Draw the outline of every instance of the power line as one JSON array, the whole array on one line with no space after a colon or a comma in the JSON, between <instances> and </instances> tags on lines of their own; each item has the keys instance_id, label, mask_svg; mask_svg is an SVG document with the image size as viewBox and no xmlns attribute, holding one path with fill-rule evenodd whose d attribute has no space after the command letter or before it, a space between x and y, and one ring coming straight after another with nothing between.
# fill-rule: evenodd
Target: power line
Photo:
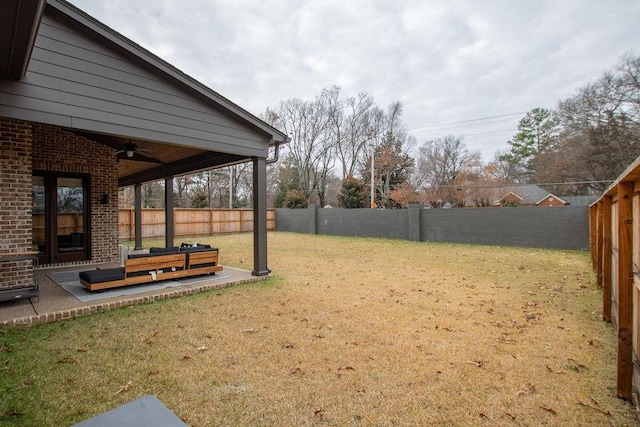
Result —
<instances>
[{"instance_id":1,"label":"power line","mask_svg":"<svg viewBox=\"0 0 640 427\"><path fill-rule=\"evenodd\" d=\"M512 116L526 114L526 112L517 112L515 113L506 114L500 115L490 116L482 118L471 119L452 122L448 122L439 124L428 125L407 130L410 131L409 132L428 128L459 124L487 120Z\"/></svg>"},{"instance_id":2,"label":"power line","mask_svg":"<svg viewBox=\"0 0 640 427\"><path fill-rule=\"evenodd\" d=\"M483 123L474 123L458 126L443 127L435 129L429 129L413 131L418 133L429 132L439 132L451 129L460 129L475 128L488 125L507 122L511 122L515 119L503 119L499 120L495 120ZM425 129L423 128L416 128L419 129Z\"/></svg>"},{"instance_id":3,"label":"power line","mask_svg":"<svg viewBox=\"0 0 640 427\"><path fill-rule=\"evenodd\" d=\"M581 185L588 184L611 183L615 180L593 180L591 181L578 181L539 183L528 183L530 184L522 183L496 184L452 184L448 184L436 185L441 188L443 187L462 188L503 188L520 187L533 185L540 186L563 185Z\"/></svg>"}]
</instances>

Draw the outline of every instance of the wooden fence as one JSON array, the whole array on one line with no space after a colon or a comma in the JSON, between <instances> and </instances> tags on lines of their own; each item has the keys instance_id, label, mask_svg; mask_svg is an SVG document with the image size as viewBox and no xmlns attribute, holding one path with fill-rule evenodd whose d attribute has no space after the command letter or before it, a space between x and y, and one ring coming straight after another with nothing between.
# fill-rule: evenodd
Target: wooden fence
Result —
<instances>
[{"instance_id":1,"label":"wooden fence","mask_svg":"<svg viewBox=\"0 0 640 427\"><path fill-rule=\"evenodd\" d=\"M185 236L213 235L217 234L247 232L253 231L253 209L191 209L175 208L174 213L174 228L176 237ZM165 233L165 216L164 209L142 209L142 238L150 238L163 237ZM124 240L133 240L135 236L135 209L119 209L119 239ZM274 209L267 209L267 230L275 230L275 213Z\"/></svg>"},{"instance_id":2,"label":"wooden fence","mask_svg":"<svg viewBox=\"0 0 640 427\"><path fill-rule=\"evenodd\" d=\"M607 190L597 202L590 206L590 240L592 260L597 279L598 287L603 288L603 321L612 322L616 329L618 338L617 353L617 393L620 398L631 400L634 390L638 394L640 382L640 371L637 362L640 356L640 329L639 325L640 295L640 156Z\"/></svg>"}]
</instances>

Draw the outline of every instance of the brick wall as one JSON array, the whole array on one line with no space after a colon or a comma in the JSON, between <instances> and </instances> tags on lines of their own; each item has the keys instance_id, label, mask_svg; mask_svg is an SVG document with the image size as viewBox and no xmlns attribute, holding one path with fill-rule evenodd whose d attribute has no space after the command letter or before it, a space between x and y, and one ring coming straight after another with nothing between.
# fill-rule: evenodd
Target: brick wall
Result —
<instances>
[{"instance_id":1,"label":"brick wall","mask_svg":"<svg viewBox=\"0 0 640 427\"><path fill-rule=\"evenodd\" d=\"M0 120L0 204L2 208L0 212L0 252L23 252L31 249L31 178L32 130L30 125L22 122L6 120ZM29 265L30 261L24 262L3 263L0 267L0 288L30 285L32 281L32 274Z\"/></svg>"},{"instance_id":2,"label":"brick wall","mask_svg":"<svg viewBox=\"0 0 640 427\"><path fill-rule=\"evenodd\" d=\"M57 127L4 119L0 120L0 253L32 251L32 170L89 174L91 223L91 261L102 262L119 261L117 160L114 150ZM33 278L29 261L0 264L0 289L31 285ZM109 202L103 205L102 201L105 194L109 195Z\"/></svg>"},{"instance_id":3,"label":"brick wall","mask_svg":"<svg viewBox=\"0 0 640 427\"><path fill-rule=\"evenodd\" d=\"M61 128L47 125L33 124L33 170L90 174L91 232L91 257L92 261L102 262L119 261L118 218L118 190L117 161L115 150L74 134ZM110 197L107 204L101 203L105 193Z\"/></svg>"}]
</instances>

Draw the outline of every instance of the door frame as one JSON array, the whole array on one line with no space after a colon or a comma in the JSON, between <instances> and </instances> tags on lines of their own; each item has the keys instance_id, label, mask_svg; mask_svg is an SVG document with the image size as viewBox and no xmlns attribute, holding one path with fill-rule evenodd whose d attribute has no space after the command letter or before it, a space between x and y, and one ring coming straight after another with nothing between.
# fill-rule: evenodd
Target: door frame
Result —
<instances>
[{"instance_id":1,"label":"door frame","mask_svg":"<svg viewBox=\"0 0 640 427\"><path fill-rule=\"evenodd\" d=\"M45 199L45 252L37 255L41 264L49 264L69 262L82 261L90 259L91 249L90 245L91 239L90 237L91 225L90 217L91 213L90 180L90 175L85 173L76 173L49 171L34 170L32 176L40 176L44 177ZM57 196L58 178L72 178L81 179L83 188L82 251L59 252L57 231L58 227Z\"/></svg>"}]
</instances>

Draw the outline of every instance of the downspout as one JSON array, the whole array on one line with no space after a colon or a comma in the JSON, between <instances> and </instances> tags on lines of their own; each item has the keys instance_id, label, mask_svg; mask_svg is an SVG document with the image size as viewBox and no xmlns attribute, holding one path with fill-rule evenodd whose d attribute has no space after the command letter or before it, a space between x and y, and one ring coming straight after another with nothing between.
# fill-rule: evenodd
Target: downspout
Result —
<instances>
[{"instance_id":1,"label":"downspout","mask_svg":"<svg viewBox=\"0 0 640 427\"><path fill-rule=\"evenodd\" d=\"M272 158L268 158L266 159L266 163L267 165L275 163L279 160L279 150L280 144L284 144L289 143L290 139L288 136L284 142L276 142L275 144L274 157Z\"/></svg>"}]
</instances>

